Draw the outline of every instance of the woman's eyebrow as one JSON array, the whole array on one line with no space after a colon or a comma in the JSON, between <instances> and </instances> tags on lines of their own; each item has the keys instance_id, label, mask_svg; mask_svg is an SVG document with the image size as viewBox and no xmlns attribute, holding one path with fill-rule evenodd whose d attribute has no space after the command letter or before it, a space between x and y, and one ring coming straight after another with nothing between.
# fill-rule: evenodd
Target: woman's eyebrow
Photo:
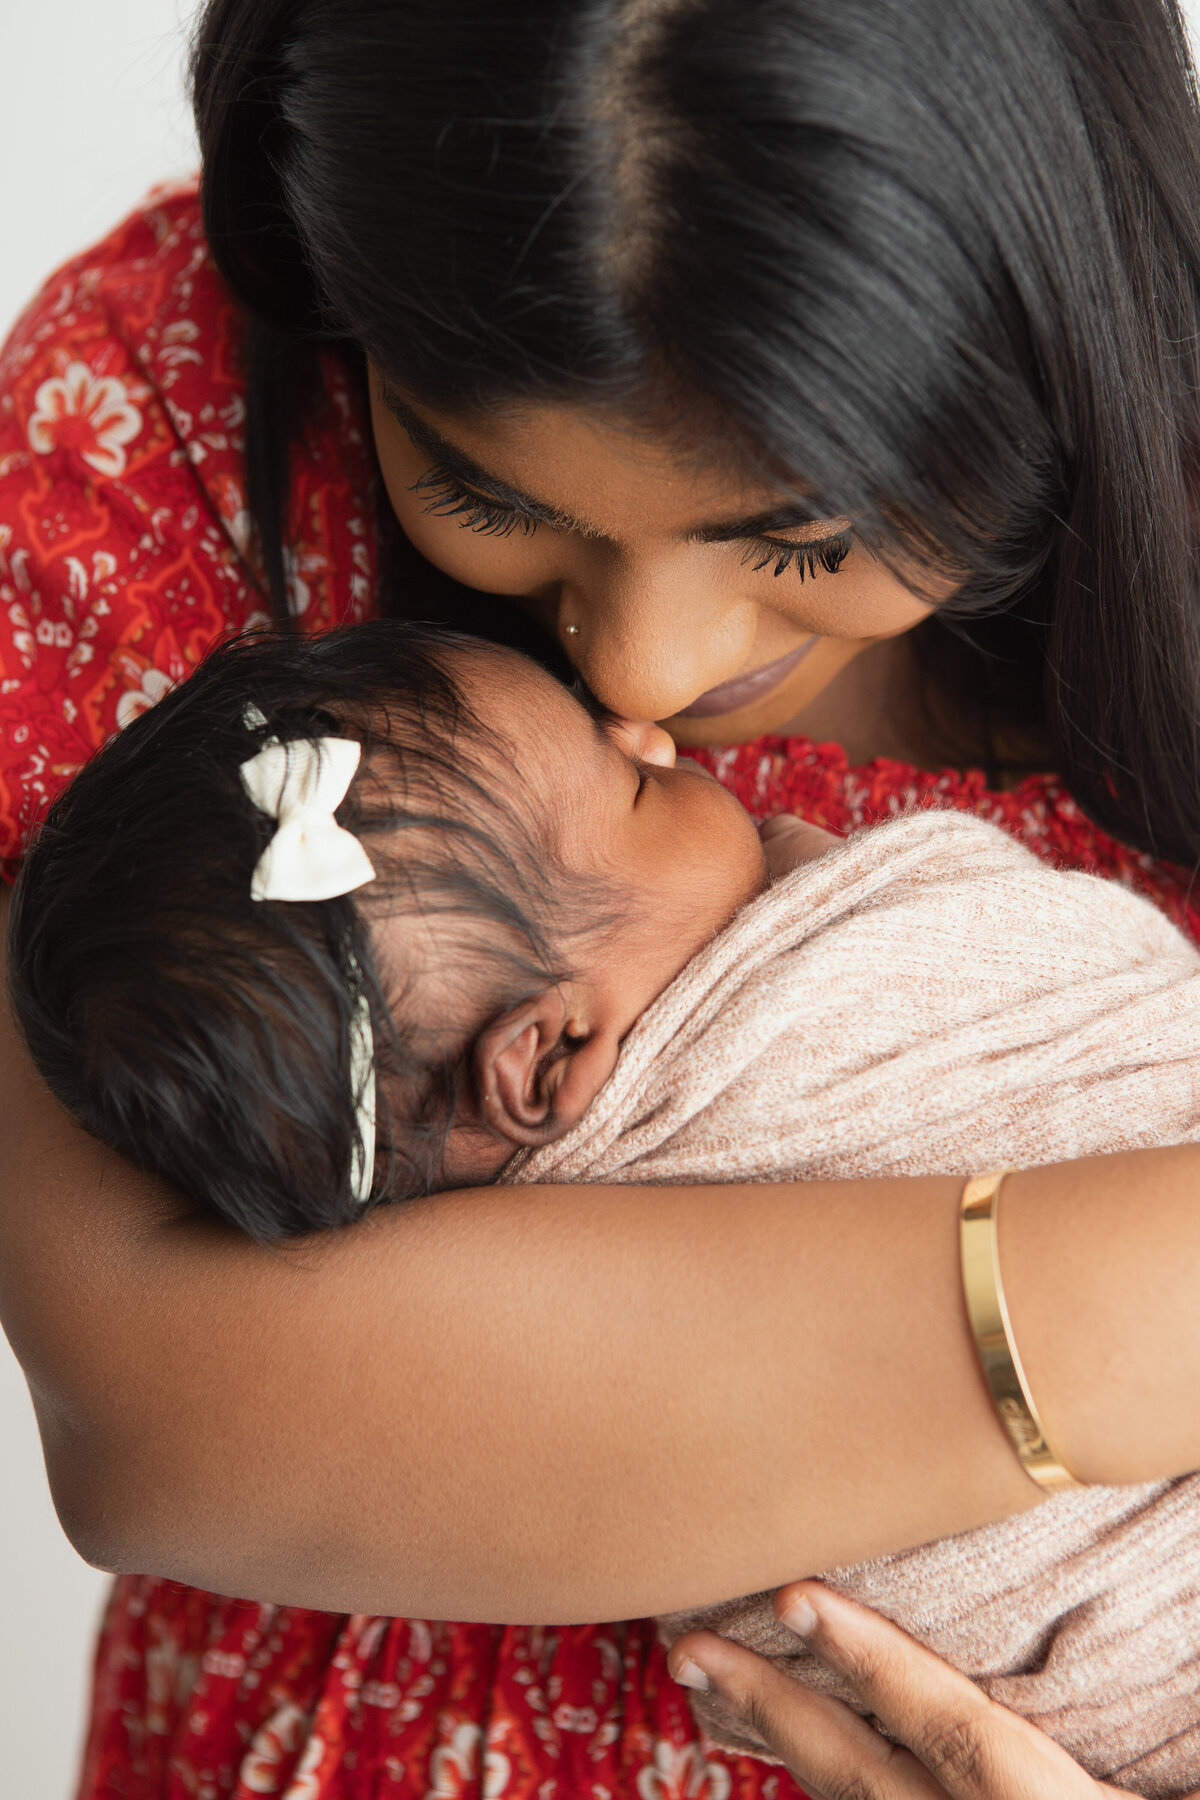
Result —
<instances>
[{"instance_id":1,"label":"woman's eyebrow","mask_svg":"<svg viewBox=\"0 0 1200 1800\"><path fill-rule=\"evenodd\" d=\"M381 398L417 448L456 479L519 512L563 530L574 531L593 539L605 536L593 526L518 489L488 471L412 409L394 390L381 382ZM681 533L685 541L714 543L760 536L778 531L811 528L815 543L844 529L840 521L814 516L812 508L800 499L744 517L694 525Z\"/></svg>"}]
</instances>

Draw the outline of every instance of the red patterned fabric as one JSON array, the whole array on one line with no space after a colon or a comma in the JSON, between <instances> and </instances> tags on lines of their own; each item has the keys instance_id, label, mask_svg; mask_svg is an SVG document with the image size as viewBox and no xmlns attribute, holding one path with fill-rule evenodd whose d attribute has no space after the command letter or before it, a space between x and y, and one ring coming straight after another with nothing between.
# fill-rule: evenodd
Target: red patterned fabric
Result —
<instances>
[{"instance_id":1,"label":"red patterned fabric","mask_svg":"<svg viewBox=\"0 0 1200 1800\"><path fill-rule=\"evenodd\" d=\"M188 672L217 638L267 616L257 570L248 564L242 430L244 406L238 315L207 257L193 187L158 192L104 242L58 271L19 321L0 355L0 855L10 876L37 811L98 745ZM358 403L337 364L325 368L325 418L297 452L292 502L291 588L294 610L315 631L368 616L374 590L373 467Z\"/></svg>"},{"instance_id":2,"label":"red patterned fabric","mask_svg":"<svg viewBox=\"0 0 1200 1800\"><path fill-rule=\"evenodd\" d=\"M35 816L91 751L187 673L215 640L266 615L260 573L249 558L242 457L243 396L238 315L208 261L193 188L160 191L106 240L52 277L0 353L0 853L13 873ZM801 1792L784 1771L716 1751L698 1732L648 1621L545 1630L352 1617L237 1602L151 1578L123 1577L115 1584L97 1652L94 1706L77 1800L455 1800L796 1800ZM1200 939L1200 906L1180 872L1122 848L1087 822L1055 778L1034 777L1010 795L988 791L979 773L930 775L893 762L852 769L837 746L768 739L702 757L757 815L789 809L841 831L916 806L962 807L998 821L1047 858L1119 879L1150 895ZM291 520L292 605L306 630L368 617L374 590L374 470L359 398L332 360L324 369L324 402L295 458Z\"/></svg>"},{"instance_id":3,"label":"red patterned fabric","mask_svg":"<svg viewBox=\"0 0 1200 1800\"><path fill-rule=\"evenodd\" d=\"M1047 862L1115 879L1156 902L1181 927L1200 942L1200 878L1119 843L1088 820L1056 775L1026 777L1011 793L989 789L980 770L929 772L882 758L863 766L851 766L840 746L796 738L766 738L732 749L693 753L759 818L778 812L794 812L813 822L842 833L916 809L949 808L971 812L1006 829Z\"/></svg>"}]
</instances>

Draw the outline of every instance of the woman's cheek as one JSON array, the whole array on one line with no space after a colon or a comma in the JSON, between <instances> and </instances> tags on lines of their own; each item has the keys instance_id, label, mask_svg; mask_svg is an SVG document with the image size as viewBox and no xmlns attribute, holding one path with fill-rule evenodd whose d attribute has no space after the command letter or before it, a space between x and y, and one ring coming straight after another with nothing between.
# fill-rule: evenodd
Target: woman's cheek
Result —
<instances>
[{"instance_id":1,"label":"woman's cheek","mask_svg":"<svg viewBox=\"0 0 1200 1800\"><path fill-rule=\"evenodd\" d=\"M867 639L897 635L917 625L933 610L932 604L906 588L891 570L865 552L855 550L835 575L820 573L806 580L798 593L794 593L783 606L775 599L773 609L791 617L814 633L832 638ZM788 579L786 574L779 580L779 586Z\"/></svg>"}]
</instances>

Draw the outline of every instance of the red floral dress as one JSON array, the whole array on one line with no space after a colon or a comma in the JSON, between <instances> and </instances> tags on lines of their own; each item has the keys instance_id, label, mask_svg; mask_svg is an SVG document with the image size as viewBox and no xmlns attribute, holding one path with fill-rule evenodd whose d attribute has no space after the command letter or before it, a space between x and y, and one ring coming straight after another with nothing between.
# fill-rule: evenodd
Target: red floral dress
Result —
<instances>
[{"instance_id":1,"label":"red floral dress","mask_svg":"<svg viewBox=\"0 0 1200 1800\"><path fill-rule=\"evenodd\" d=\"M259 571L249 557L241 439L244 410L238 314L208 261L193 188L161 190L104 241L53 276L0 353L0 856L11 875L37 813L95 747L188 673L215 639L266 615ZM565 1628L517 1628L337 1615L230 1600L149 1577L116 1581L97 1651L94 1706L77 1800L453 1800L795 1800L800 1791L783 1770L719 1752L698 1732L648 1621ZM1179 871L1121 847L1089 824L1054 777L1034 777L1012 794L990 793L979 774L929 774L884 761L852 769L837 746L767 739L704 759L756 814L789 809L841 830L916 806L961 807L998 821L1048 859L1112 876L1150 895L1200 939L1200 904ZM332 360L324 371L325 408L295 457L289 571L292 608L308 630L369 617L374 591L374 468L357 396Z\"/></svg>"}]
</instances>

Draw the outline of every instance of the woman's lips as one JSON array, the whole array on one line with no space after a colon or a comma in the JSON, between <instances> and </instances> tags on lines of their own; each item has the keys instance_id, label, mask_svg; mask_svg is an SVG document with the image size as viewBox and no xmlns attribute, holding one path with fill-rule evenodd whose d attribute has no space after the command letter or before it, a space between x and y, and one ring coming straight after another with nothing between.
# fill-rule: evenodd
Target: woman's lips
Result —
<instances>
[{"instance_id":1,"label":"woman's lips","mask_svg":"<svg viewBox=\"0 0 1200 1800\"><path fill-rule=\"evenodd\" d=\"M702 718L734 712L766 695L778 687L819 641L815 634L786 655L744 675L736 677L705 692L677 715L684 718Z\"/></svg>"}]
</instances>

